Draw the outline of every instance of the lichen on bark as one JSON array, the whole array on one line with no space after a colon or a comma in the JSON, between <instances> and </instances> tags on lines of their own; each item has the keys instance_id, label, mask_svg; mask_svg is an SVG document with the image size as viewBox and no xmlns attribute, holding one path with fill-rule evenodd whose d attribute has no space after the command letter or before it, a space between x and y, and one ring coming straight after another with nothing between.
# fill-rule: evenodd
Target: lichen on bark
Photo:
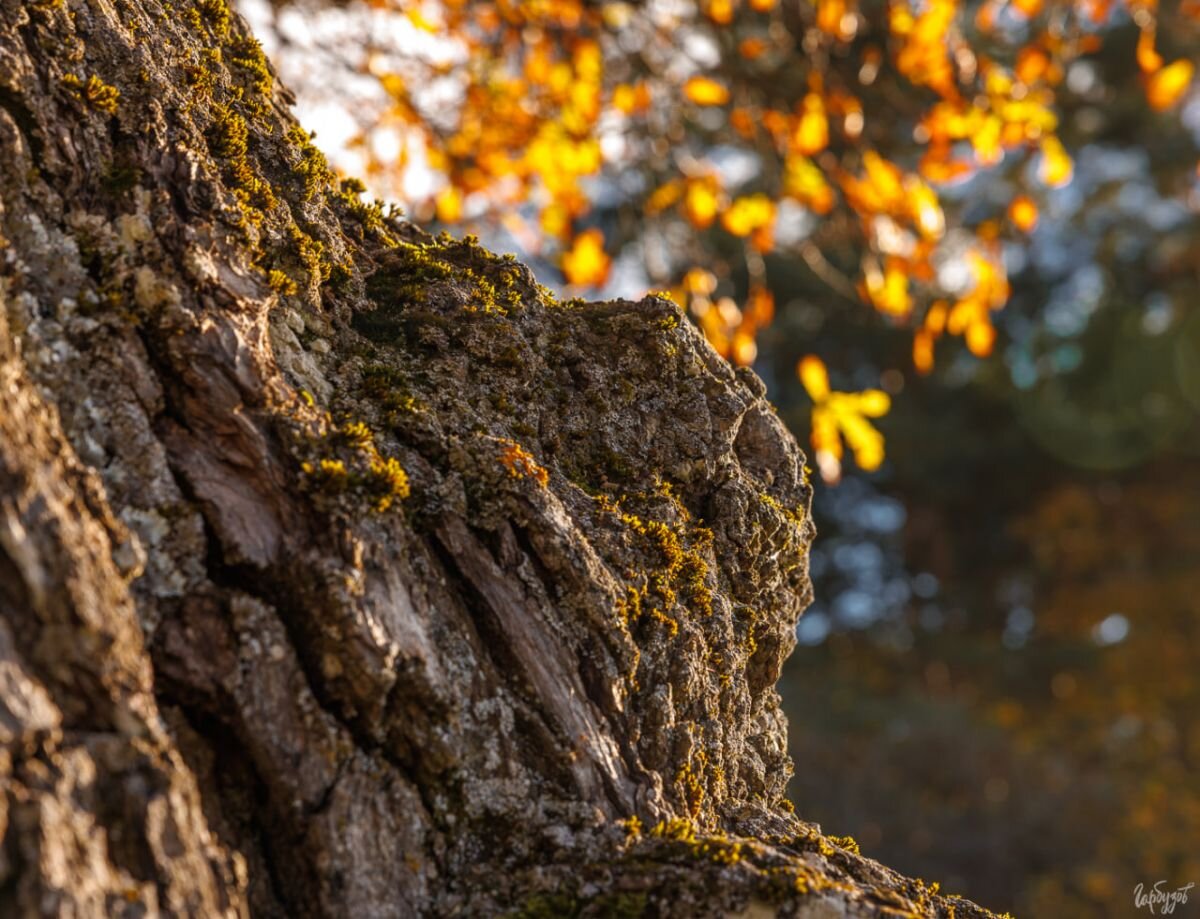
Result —
<instances>
[{"instance_id":1,"label":"lichen on bark","mask_svg":"<svg viewBox=\"0 0 1200 919\"><path fill-rule=\"evenodd\" d=\"M977 907L890 872L792 814L783 793L791 767L775 682L808 596L807 549L813 535L803 458L752 373L730 369L668 300L560 303L519 263L464 240L430 236L338 181L293 117L261 50L223 0L0 0L0 430L0 913L355 915L987 915Z\"/></svg>"}]
</instances>

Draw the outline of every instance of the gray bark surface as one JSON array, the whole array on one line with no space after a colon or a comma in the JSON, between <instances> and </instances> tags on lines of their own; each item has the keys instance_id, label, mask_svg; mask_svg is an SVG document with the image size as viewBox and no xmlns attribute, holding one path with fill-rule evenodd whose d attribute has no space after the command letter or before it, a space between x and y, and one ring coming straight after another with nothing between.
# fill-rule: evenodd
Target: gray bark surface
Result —
<instances>
[{"instance_id":1,"label":"gray bark surface","mask_svg":"<svg viewBox=\"0 0 1200 919\"><path fill-rule=\"evenodd\" d=\"M83 916L705 916L986 916L986 911L886 869L791 813L783 793L791 770L776 682L810 592L806 553L813 535L803 458L751 373L732 371L669 301L558 303L519 263L450 237L432 238L340 185L288 111L289 97L225 0L0 0L0 915Z\"/></svg>"}]
</instances>

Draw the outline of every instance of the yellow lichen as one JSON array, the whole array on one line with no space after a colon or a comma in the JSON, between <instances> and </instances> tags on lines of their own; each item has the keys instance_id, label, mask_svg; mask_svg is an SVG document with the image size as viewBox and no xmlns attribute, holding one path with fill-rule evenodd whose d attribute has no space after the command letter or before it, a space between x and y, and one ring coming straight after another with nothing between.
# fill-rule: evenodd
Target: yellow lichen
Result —
<instances>
[{"instance_id":1,"label":"yellow lichen","mask_svg":"<svg viewBox=\"0 0 1200 919\"><path fill-rule=\"evenodd\" d=\"M68 74L62 78L62 84L72 91L93 108L111 115L116 114L121 93L117 88L106 83L93 73L85 82L73 74Z\"/></svg>"},{"instance_id":2,"label":"yellow lichen","mask_svg":"<svg viewBox=\"0 0 1200 919\"><path fill-rule=\"evenodd\" d=\"M514 478L525 478L532 477L543 487L547 486L549 479L548 471L537 463L531 454L514 441L505 441L500 457L500 462L508 471L510 476Z\"/></svg>"}]
</instances>

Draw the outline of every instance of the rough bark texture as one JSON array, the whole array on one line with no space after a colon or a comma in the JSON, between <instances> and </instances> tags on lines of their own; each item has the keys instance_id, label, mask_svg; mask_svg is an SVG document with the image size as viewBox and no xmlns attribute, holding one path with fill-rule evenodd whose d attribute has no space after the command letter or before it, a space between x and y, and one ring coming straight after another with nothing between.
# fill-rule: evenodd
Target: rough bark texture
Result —
<instances>
[{"instance_id":1,"label":"rough bark texture","mask_svg":"<svg viewBox=\"0 0 1200 919\"><path fill-rule=\"evenodd\" d=\"M809 490L801 456L751 374L732 371L668 302L557 303L519 264L464 241L430 238L339 185L288 112L288 97L224 0L0 0L0 839L0 915L561 915L989 915L857 855L852 842L825 837L785 807L785 725L774 685L808 594Z\"/></svg>"}]
</instances>

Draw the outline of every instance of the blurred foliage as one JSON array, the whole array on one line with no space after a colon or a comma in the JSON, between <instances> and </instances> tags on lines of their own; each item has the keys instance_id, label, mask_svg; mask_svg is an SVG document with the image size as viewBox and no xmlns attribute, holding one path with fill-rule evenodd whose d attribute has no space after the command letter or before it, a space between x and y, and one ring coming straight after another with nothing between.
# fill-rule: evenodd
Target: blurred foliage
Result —
<instances>
[{"instance_id":1,"label":"blurred foliage","mask_svg":"<svg viewBox=\"0 0 1200 919\"><path fill-rule=\"evenodd\" d=\"M890 0L651 0L645 3L276 0L276 58L307 104L354 119L351 168L402 197L417 218L470 229L562 274L566 285L629 297L652 287L671 293L723 355L757 370L790 429L809 437L823 479L838 481L846 452L863 472L816 494L815 600L781 687L790 706L797 810L859 840L865 853L999 908L1030 916L1129 916L1135 884L1200 882L1200 424L1200 80L1200 3L1133 0Z\"/></svg>"},{"instance_id":2,"label":"blurred foliage","mask_svg":"<svg viewBox=\"0 0 1200 919\"><path fill-rule=\"evenodd\" d=\"M599 287L609 276L613 254L634 247L649 286L673 290L721 353L744 365L756 361L761 331L772 321L776 291L764 255L802 258L830 288L913 330L911 365L929 373L941 339L958 336L976 357L992 355L997 337L993 315L1009 301L1012 249L1026 248L1056 190L1072 182L1079 149L1138 123L1150 133L1129 140L1179 145L1170 162L1156 162L1154 181L1164 194L1196 206L1196 148L1178 128L1178 110L1190 92L1200 43L1200 3L1147 0L890 0L802 0L653 0L640 4L575 0L371 0L366 4L393 15L388 26L363 32L346 64L382 87L387 101L359 112L368 175L402 172L418 165L433 178L412 203L419 218L506 228L528 249L555 260L570 286ZM863 413L842 413L832 425L827 404L812 419L814 453L827 482L840 476L840 437L859 435L850 445L860 465L871 471L884 459ZM398 139L395 155L379 155L372 136L391 130Z\"/></svg>"},{"instance_id":3,"label":"blurred foliage","mask_svg":"<svg viewBox=\"0 0 1200 919\"><path fill-rule=\"evenodd\" d=\"M1200 463L1176 457L1159 461L1135 475L1080 477L1046 465L1025 472L1044 481L1031 502L1009 493L1010 516L976 513L973 536L944 518L952 504L914 501L910 514L932 516L931 543L909 547L910 556L942 574L937 600L915 598L903 613L873 630L838 633L795 656L782 684L785 698L803 701L802 713L791 721L791 746L798 768L792 791L799 811L835 832L853 834L865 852L898 869L933 876L991 906L1028 916L1131 916L1134 887L1166 879L1169 890L1200 878L1200 670L1197 666L1200 578Z\"/></svg>"}]
</instances>

